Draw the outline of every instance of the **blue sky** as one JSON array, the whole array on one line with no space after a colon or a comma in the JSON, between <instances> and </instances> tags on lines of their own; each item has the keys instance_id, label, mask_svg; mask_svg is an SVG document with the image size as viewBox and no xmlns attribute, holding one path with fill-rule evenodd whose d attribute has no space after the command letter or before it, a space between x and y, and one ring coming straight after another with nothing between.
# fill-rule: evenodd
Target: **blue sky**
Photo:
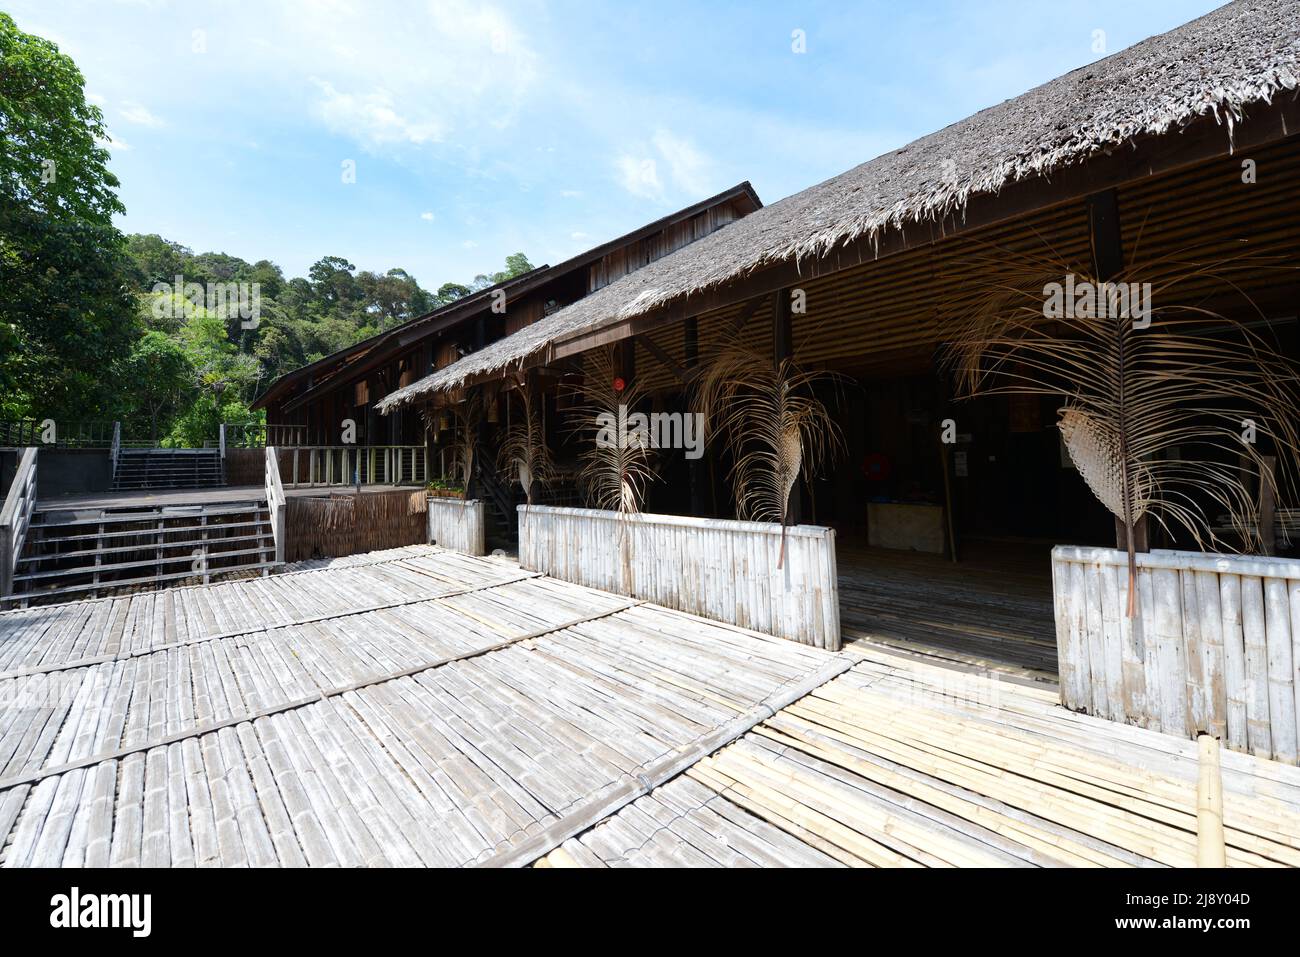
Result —
<instances>
[{"instance_id":1,"label":"blue sky","mask_svg":"<svg viewBox=\"0 0 1300 957\"><path fill-rule=\"evenodd\" d=\"M158 233L196 249L273 260L294 276L324 255L342 255L363 269L407 268L428 288L500 267L505 255L522 249L536 263L554 263L747 178L769 203L1092 60L1099 30L1109 54L1217 7L1206 0L1124 2L740 3L347 0L3 0L22 29L51 38L76 59L113 135L112 167L122 181L123 230ZM342 182L345 160L355 161L356 183ZM806 53L792 51L795 30L806 37Z\"/></svg>"}]
</instances>

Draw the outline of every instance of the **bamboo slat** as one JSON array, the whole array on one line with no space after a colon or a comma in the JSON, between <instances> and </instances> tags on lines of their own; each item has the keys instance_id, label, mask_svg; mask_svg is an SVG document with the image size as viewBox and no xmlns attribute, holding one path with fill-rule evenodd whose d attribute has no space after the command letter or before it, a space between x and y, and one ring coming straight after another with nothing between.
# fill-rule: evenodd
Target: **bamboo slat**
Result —
<instances>
[{"instance_id":1,"label":"bamboo slat","mask_svg":"<svg viewBox=\"0 0 1300 957\"><path fill-rule=\"evenodd\" d=\"M800 698L731 745L690 767L685 774L565 843L539 863L545 866L651 866L665 862L664 849L689 844L692 864L733 867L739 846L732 830L736 821L751 834L784 833L787 843L762 847L777 856L764 865L933 866L1194 866L1217 840L1223 862L1230 866L1300 865L1300 770L1225 751L1222 764L1198 756L1202 746L1159 733L1065 711L1046 690L939 667L878 650L864 655L852 670ZM682 809L649 827L642 821L662 804L687 805L710 813L689 818Z\"/></svg>"}]
</instances>

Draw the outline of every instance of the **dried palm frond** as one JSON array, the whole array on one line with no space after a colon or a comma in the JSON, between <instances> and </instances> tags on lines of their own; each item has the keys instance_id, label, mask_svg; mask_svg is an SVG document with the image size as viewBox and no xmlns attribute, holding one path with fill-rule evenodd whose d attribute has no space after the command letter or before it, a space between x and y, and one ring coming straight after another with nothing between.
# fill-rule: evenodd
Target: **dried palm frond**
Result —
<instances>
[{"instance_id":1,"label":"dried palm frond","mask_svg":"<svg viewBox=\"0 0 1300 957\"><path fill-rule=\"evenodd\" d=\"M1044 316L1049 284L1097 283L1088 265L1068 262L1051 250L1029 253L989 248L965 263L983 277L977 289L951 288L940 308L945 317L946 360L956 374L959 398L993 394L1065 395L1059 425L1067 450L1090 490L1127 530L1130 575L1129 616L1134 615L1134 526L1145 515L1170 532L1182 528L1202 547L1228 548L1215 534L1209 511L1224 510L1245 533L1246 550L1260 546L1258 500L1250 490L1261 483L1293 489L1300 449L1300 382L1295 365L1241 319L1207 307L1209 295L1236 295L1253 320L1263 318L1237 283L1247 273L1296 267L1276 259L1192 249L1151 259L1136 258L1110 282L1150 285L1149 313L1135 325L1133 314L1121 315L1108 291L1101 306ZM1277 477L1264 464L1265 453L1242 437L1248 421L1275 446L1281 468Z\"/></svg>"},{"instance_id":2,"label":"dried palm frond","mask_svg":"<svg viewBox=\"0 0 1300 957\"><path fill-rule=\"evenodd\" d=\"M733 461L730 474L740 519L780 522L782 528L778 568L783 566L791 496L801 473L810 480L843 444L840 430L812 389L820 381L836 381L831 373L802 371L788 358L773 366L772 361L737 341L726 342L693 382L696 409L703 415L711 436L722 435Z\"/></svg>"},{"instance_id":3,"label":"dried palm frond","mask_svg":"<svg viewBox=\"0 0 1300 957\"><path fill-rule=\"evenodd\" d=\"M526 388L526 383L520 380L517 393L522 399L522 417L510 425L498 454L498 468L511 479L519 483L526 497L527 504L532 505L538 486L550 480L554 471L553 461L546 441L541 412L533 394Z\"/></svg>"},{"instance_id":4,"label":"dried palm frond","mask_svg":"<svg viewBox=\"0 0 1300 957\"><path fill-rule=\"evenodd\" d=\"M583 443L583 451L579 453L580 466L579 479L587 502L591 507L615 511L623 515L638 513L644 500L646 485L658 477L652 467L652 448L634 432L624 433L626 419L643 396L635 383L625 383L622 390L616 388L613 349L597 350L589 355L585 378L570 429Z\"/></svg>"},{"instance_id":5,"label":"dried palm frond","mask_svg":"<svg viewBox=\"0 0 1300 957\"><path fill-rule=\"evenodd\" d=\"M480 426L485 417L487 404L480 389L470 389L462 401L447 407L453 419L453 438L443 445L451 456L452 476L462 482L467 491L474 475L475 461Z\"/></svg>"}]
</instances>

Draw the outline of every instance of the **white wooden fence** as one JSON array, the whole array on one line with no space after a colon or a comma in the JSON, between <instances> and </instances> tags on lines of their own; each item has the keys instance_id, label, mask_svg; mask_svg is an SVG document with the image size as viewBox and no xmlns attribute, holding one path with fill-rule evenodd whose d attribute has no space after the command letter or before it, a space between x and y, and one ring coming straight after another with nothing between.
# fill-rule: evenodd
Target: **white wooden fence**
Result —
<instances>
[{"instance_id":1,"label":"white wooden fence","mask_svg":"<svg viewBox=\"0 0 1300 957\"><path fill-rule=\"evenodd\" d=\"M286 500L281 478L277 450L273 445L265 448L265 489L275 548L275 562L281 563L285 562L286 548Z\"/></svg>"},{"instance_id":2,"label":"white wooden fence","mask_svg":"<svg viewBox=\"0 0 1300 957\"><path fill-rule=\"evenodd\" d=\"M1053 552L1055 606L1062 703L1072 709L1186 737L1208 730L1233 748L1296 765L1300 703L1300 561L1160 550L1138 555L1138 617L1127 618L1128 569L1126 553L1117 550L1058 546Z\"/></svg>"},{"instance_id":3,"label":"white wooden fence","mask_svg":"<svg viewBox=\"0 0 1300 957\"><path fill-rule=\"evenodd\" d=\"M27 532L30 527L37 496L37 447L26 447L20 453L14 479L0 509L0 608L4 597L13 593L15 575Z\"/></svg>"},{"instance_id":4,"label":"white wooden fence","mask_svg":"<svg viewBox=\"0 0 1300 957\"><path fill-rule=\"evenodd\" d=\"M457 499L428 497L428 543L469 555L480 556L486 553L484 502L477 500L464 501Z\"/></svg>"},{"instance_id":5,"label":"white wooden fence","mask_svg":"<svg viewBox=\"0 0 1300 957\"><path fill-rule=\"evenodd\" d=\"M788 527L784 564L777 569L781 534L776 524L645 514L622 518L604 510L519 506L519 559L522 567L576 583L650 601L676 609L834 651L841 647L834 530L815 526Z\"/></svg>"}]
</instances>

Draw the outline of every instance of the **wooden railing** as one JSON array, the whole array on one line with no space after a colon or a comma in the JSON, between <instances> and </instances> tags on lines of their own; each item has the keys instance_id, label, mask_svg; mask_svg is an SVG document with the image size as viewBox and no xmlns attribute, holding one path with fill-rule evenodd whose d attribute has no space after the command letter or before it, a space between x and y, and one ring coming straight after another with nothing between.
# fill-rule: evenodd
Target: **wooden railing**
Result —
<instances>
[{"instance_id":1,"label":"wooden railing","mask_svg":"<svg viewBox=\"0 0 1300 957\"><path fill-rule=\"evenodd\" d=\"M14 574L31 521L37 495L37 448L30 447L23 450L13 482L0 513L0 599L13 594Z\"/></svg>"},{"instance_id":2,"label":"wooden railing","mask_svg":"<svg viewBox=\"0 0 1300 957\"><path fill-rule=\"evenodd\" d=\"M424 446L302 446L283 449L285 460L289 467L289 488L354 485L425 485L430 479L427 451Z\"/></svg>"},{"instance_id":3,"label":"wooden railing","mask_svg":"<svg viewBox=\"0 0 1300 957\"><path fill-rule=\"evenodd\" d=\"M285 495L281 478L277 451L274 446L267 446L265 454L265 486L267 502L275 547L275 560L282 563L285 559L285 539L286 535L285 512Z\"/></svg>"},{"instance_id":4,"label":"wooden railing","mask_svg":"<svg viewBox=\"0 0 1300 957\"><path fill-rule=\"evenodd\" d=\"M259 448L273 446L278 448L301 447L307 445L307 427L303 425L292 425L253 423L223 423L222 428L224 447L231 448Z\"/></svg>"}]
</instances>

